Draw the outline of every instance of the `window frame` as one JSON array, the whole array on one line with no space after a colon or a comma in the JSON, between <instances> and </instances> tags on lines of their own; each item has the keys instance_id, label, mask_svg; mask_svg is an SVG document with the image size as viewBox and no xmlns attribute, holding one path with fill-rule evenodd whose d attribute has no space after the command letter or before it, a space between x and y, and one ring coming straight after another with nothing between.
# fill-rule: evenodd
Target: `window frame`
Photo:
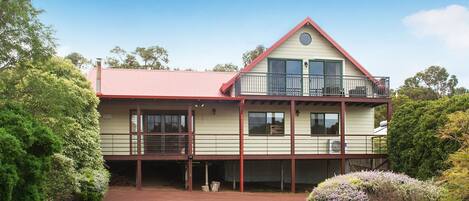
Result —
<instances>
[{"instance_id":1,"label":"window frame","mask_svg":"<svg viewBox=\"0 0 469 201\"><path fill-rule=\"evenodd\" d=\"M157 110L153 109L147 110L148 109L144 110L141 110L141 133L169 133L164 130L165 125L165 121L164 119L166 115L177 115L179 116L178 121L179 124L182 120L180 119L181 115L184 115L186 120L185 119L187 125L188 118L187 111L185 110ZM146 115L160 115L161 121L161 132L145 132L146 129L147 131L147 121L145 118ZM133 115L137 116L137 110L135 109L130 109L129 112L129 133L133 134L137 134L137 129L136 127L134 132L133 130L133 126L132 117ZM196 126L195 125L195 111L192 111L192 131L195 135ZM178 130L181 131L177 133L187 133L187 131L182 131L182 128L180 124Z\"/></svg>"},{"instance_id":2,"label":"window frame","mask_svg":"<svg viewBox=\"0 0 469 201\"><path fill-rule=\"evenodd\" d=\"M341 129L340 120L340 112L311 112L310 115L310 132L311 136L340 136ZM326 115L329 115L327 114L332 114L337 115L337 119L338 129L336 134L329 134L327 133L326 120ZM313 133L313 117L312 119L313 114L320 114L324 115L324 126L323 124L324 129L324 133Z\"/></svg>"},{"instance_id":3,"label":"window frame","mask_svg":"<svg viewBox=\"0 0 469 201\"><path fill-rule=\"evenodd\" d=\"M251 136L285 136L285 112L275 111L249 111L248 114L248 135ZM250 114L254 114L252 113L261 113L265 114L265 124L264 122L266 132L264 133L252 133L251 131L251 127ZM271 134L270 129L267 128L268 123L268 113L272 113L272 120L274 120L276 116L274 115L277 113L282 114L282 120L283 118L282 124L283 132L279 134Z\"/></svg>"},{"instance_id":4,"label":"window frame","mask_svg":"<svg viewBox=\"0 0 469 201\"><path fill-rule=\"evenodd\" d=\"M277 95L298 96L302 96L304 88L304 78L303 59L281 58L267 58L267 91L269 95ZM287 62L290 61L299 62L300 66L300 74L289 74L294 76L292 77L299 76L300 80L300 90L298 95L288 95L287 82L288 75L287 71ZM272 90L271 82L272 76L283 76L284 84L284 86L282 86L283 91L278 91ZM284 68L282 73L273 73L271 69L271 61L283 61L284 63ZM292 88L295 89L297 88Z\"/></svg>"}]
</instances>

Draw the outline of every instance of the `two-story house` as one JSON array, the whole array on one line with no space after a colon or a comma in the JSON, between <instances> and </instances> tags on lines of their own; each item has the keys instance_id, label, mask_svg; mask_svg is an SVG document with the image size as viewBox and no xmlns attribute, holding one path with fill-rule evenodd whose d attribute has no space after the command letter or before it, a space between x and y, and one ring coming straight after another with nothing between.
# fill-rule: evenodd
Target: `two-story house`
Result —
<instances>
[{"instance_id":1,"label":"two-story house","mask_svg":"<svg viewBox=\"0 0 469 201\"><path fill-rule=\"evenodd\" d=\"M332 175L348 172L347 161L353 159L377 159L386 157L385 136L373 134L374 124L374 107L387 103L389 121L392 112L389 94L389 77L374 77L311 19L307 17L240 72L205 72L141 70L102 68L100 64L89 73L88 77L101 101L99 105L102 152L106 161L135 161L136 185L140 190L142 183L142 161L178 161L184 165L186 186L189 191L193 189L193 164L205 164L215 162L223 167L221 176L225 182L232 182L242 192L245 182L268 181L279 181L287 184L294 193L296 183L317 183Z\"/></svg>"}]
</instances>

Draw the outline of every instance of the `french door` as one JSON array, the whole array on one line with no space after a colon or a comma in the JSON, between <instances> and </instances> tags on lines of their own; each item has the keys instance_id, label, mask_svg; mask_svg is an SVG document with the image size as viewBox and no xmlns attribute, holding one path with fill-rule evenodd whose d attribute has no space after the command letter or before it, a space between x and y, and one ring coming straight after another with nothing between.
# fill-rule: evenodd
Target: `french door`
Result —
<instances>
[{"instance_id":1,"label":"french door","mask_svg":"<svg viewBox=\"0 0 469 201\"><path fill-rule=\"evenodd\" d=\"M298 96L302 96L302 60L297 60L275 59L269 59L268 64L268 95L277 95Z\"/></svg>"},{"instance_id":2,"label":"french door","mask_svg":"<svg viewBox=\"0 0 469 201\"><path fill-rule=\"evenodd\" d=\"M160 154L183 154L187 153L187 144L188 140L187 129L187 112L180 111L182 112L170 111L171 112L154 111L156 112L145 112L143 121L144 139L144 148L145 154L157 153Z\"/></svg>"},{"instance_id":3,"label":"french door","mask_svg":"<svg viewBox=\"0 0 469 201\"><path fill-rule=\"evenodd\" d=\"M336 95L337 96L343 95L342 80L342 61L324 60L314 60L309 62L309 86L310 96Z\"/></svg>"}]
</instances>

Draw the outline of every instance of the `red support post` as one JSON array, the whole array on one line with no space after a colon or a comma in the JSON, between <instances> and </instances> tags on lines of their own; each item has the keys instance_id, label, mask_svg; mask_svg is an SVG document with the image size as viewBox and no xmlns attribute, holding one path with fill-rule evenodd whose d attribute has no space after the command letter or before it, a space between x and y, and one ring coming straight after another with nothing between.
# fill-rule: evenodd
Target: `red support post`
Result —
<instances>
[{"instance_id":1,"label":"red support post","mask_svg":"<svg viewBox=\"0 0 469 201\"><path fill-rule=\"evenodd\" d=\"M345 157L345 145L346 147L345 140L345 121L346 105L344 101L341 102L340 111L340 132L341 150L341 166L340 170L341 174L345 174L345 162L346 164Z\"/></svg>"},{"instance_id":2,"label":"red support post","mask_svg":"<svg viewBox=\"0 0 469 201\"><path fill-rule=\"evenodd\" d=\"M141 155L142 155L141 144L142 138L141 140L142 135L141 120L141 110L139 105L137 105L137 159L136 178L136 186L138 190L141 190L142 186L142 174Z\"/></svg>"},{"instance_id":3,"label":"red support post","mask_svg":"<svg viewBox=\"0 0 469 201\"><path fill-rule=\"evenodd\" d=\"M240 165L239 182L240 192L244 192L244 113L245 103L244 99L240 101L239 106L239 147L240 161Z\"/></svg>"},{"instance_id":4,"label":"red support post","mask_svg":"<svg viewBox=\"0 0 469 201\"><path fill-rule=\"evenodd\" d=\"M290 134L291 148L290 146L291 152L291 192L293 192L294 193L296 189L296 170L295 151L295 122L296 108L296 104L294 100L291 100L290 103Z\"/></svg>"},{"instance_id":5,"label":"red support post","mask_svg":"<svg viewBox=\"0 0 469 201\"><path fill-rule=\"evenodd\" d=\"M188 130L188 181L187 179L188 185L188 190L191 191L193 190L192 181L192 164L193 152L192 148L193 142L193 134L192 115L193 117L192 109L192 105L188 106L188 112L187 110L188 116L187 114Z\"/></svg>"}]
</instances>

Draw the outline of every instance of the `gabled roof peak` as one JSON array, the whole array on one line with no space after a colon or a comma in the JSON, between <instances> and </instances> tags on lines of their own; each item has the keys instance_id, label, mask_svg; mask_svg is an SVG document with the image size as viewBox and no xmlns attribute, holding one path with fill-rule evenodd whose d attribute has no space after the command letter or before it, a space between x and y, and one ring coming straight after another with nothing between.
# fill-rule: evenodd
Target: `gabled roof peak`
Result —
<instances>
[{"instance_id":1,"label":"gabled roof peak","mask_svg":"<svg viewBox=\"0 0 469 201\"><path fill-rule=\"evenodd\" d=\"M308 16L302 21L298 24L285 35L276 42L269 48L255 59L249 64L245 67L237 74L227 82L222 84L220 91L225 94L234 84L235 80L236 80L240 73L247 72L251 71L258 63L267 57L270 53L281 45L289 38L295 33L303 27L307 25L311 26L322 36L329 42L346 58L355 66L357 67L360 72L361 72L370 79L374 80L370 73L357 61L326 33L325 31Z\"/></svg>"}]
</instances>

